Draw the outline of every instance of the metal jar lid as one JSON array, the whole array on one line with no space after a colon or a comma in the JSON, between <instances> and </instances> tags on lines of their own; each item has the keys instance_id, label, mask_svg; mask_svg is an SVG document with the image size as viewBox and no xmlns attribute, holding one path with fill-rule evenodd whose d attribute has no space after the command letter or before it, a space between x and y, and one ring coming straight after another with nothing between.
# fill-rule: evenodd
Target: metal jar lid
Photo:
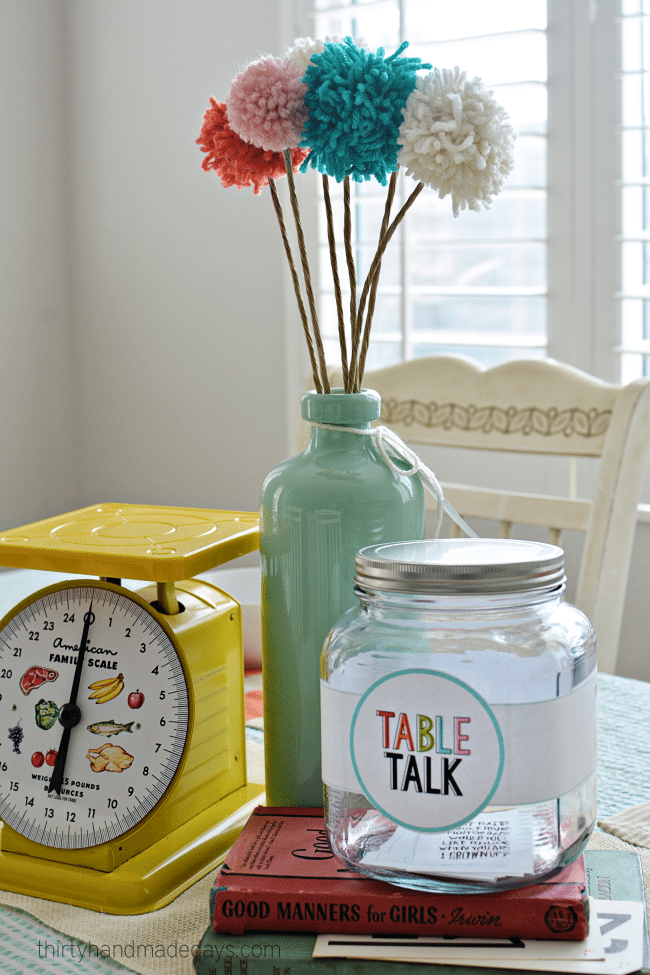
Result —
<instances>
[{"instance_id":1,"label":"metal jar lid","mask_svg":"<svg viewBox=\"0 0 650 975\"><path fill-rule=\"evenodd\" d=\"M356 584L365 589L420 595L458 595L519 593L530 591L548 591L562 587L565 581L563 549L550 544L519 540L481 538L422 540L380 544L363 548L356 555Z\"/></svg>"}]
</instances>

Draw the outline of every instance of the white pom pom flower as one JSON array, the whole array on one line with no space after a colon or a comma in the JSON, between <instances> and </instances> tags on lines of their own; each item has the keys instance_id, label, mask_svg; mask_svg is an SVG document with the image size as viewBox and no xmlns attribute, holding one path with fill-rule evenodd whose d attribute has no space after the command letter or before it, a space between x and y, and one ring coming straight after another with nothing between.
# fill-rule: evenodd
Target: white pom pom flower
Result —
<instances>
[{"instance_id":1,"label":"white pom pom flower","mask_svg":"<svg viewBox=\"0 0 650 975\"><path fill-rule=\"evenodd\" d=\"M497 103L479 78L468 80L465 71L436 68L425 76L419 77L403 111L404 118L398 136L399 149L397 160L414 179L437 190L440 198L451 195L454 217L463 209L479 211L481 206L488 210L493 196L500 192L504 180L512 170L515 133L502 106Z\"/></svg>"},{"instance_id":2,"label":"white pom pom flower","mask_svg":"<svg viewBox=\"0 0 650 975\"><path fill-rule=\"evenodd\" d=\"M315 40L309 37L303 38L295 38L293 46L287 51L287 59L293 64L306 72L309 63L313 54L322 54L326 43L331 43L338 44L342 42L343 38L337 35L328 36L323 40L317 39ZM368 46L362 38L355 40L355 44L359 49L369 50Z\"/></svg>"}]
</instances>

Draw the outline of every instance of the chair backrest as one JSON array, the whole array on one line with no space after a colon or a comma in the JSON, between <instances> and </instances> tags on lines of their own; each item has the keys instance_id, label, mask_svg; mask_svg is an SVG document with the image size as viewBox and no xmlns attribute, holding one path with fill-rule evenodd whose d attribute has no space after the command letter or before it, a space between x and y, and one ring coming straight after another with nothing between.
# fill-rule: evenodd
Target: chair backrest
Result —
<instances>
[{"instance_id":1,"label":"chair backrest","mask_svg":"<svg viewBox=\"0 0 650 975\"><path fill-rule=\"evenodd\" d=\"M624 386L605 383L583 372L553 360L517 360L487 370L466 357L441 355L421 358L365 373L363 386L378 390L382 399L381 421L408 443L521 453L601 458L593 500L486 489L480 485L480 468L477 464L477 487L441 482L446 497L464 518L483 518L500 522L502 537L509 537L513 524L546 526L552 543L561 544L562 530L579 530L586 533L573 603L591 620L597 635L599 670L612 674L615 670L640 489L650 442L650 381L641 379ZM331 372L332 386L341 385L340 371Z\"/></svg>"}]
</instances>

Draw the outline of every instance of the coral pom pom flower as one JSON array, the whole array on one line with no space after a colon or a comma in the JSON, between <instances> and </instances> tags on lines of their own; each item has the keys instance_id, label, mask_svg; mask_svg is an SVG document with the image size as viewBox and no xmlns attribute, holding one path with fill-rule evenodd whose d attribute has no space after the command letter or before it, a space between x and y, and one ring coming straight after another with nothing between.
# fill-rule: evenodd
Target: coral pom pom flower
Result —
<instances>
[{"instance_id":1,"label":"coral pom pom flower","mask_svg":"<svg viewBox=\"0 0 650 975\"><path fill-rule=\"evenodd\" d=\"M284 157L280 152L266 151L244 141L230 128L225 103L218 103L215 99L210 98L211 107L205 113L202 129L197 142L206 156L201 163L204 171L215 170L225 188L235 186L240 189L252 186L255 195L259 194L263 186L269 185L269 180L284 176L286 172ZM306 156L306 150L294 149L291 155L293 168L297 169Z\"/></svg>"}]
</instances>

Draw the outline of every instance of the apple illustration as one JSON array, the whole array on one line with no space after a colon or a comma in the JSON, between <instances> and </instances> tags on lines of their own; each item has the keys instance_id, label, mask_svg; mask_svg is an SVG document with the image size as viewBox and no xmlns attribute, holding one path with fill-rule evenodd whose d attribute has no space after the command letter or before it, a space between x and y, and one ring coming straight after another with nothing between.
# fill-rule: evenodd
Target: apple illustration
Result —
<instances>
[{"instance_id":1,"label":"apple illustration","mask_svg":"<svg viewBox=\"0 0 650 975\"><path fill-rule=\"evenodd\" d=\"M137 689L135 692L131 692L128 697L128 704L130 708L135 709L139 709L143 704L145 699L144 694Z\"/></svg>"},{"instance_id":2,"label":"apple illustration","mask_svg":"<svg viewBox=\"0 0 650 975\"><path fill-rule=\"evenodd\" d=\"M58 752L54 749L50 749L47 753L45 757L45 762L50 766L54 766L55 764Z\"/></svg>"},{"instance_id":3,"label":"apple illustration","mask_svg":"<svg viewBox=\"0 0 650 975\"><path fill-rule=\"evenodd\" d=\"M42 752L38 751L33 754L31 758L31 762L33 766L37 768L42 766L45 762L45 758Z\"/></svg>"}]
</instances>

